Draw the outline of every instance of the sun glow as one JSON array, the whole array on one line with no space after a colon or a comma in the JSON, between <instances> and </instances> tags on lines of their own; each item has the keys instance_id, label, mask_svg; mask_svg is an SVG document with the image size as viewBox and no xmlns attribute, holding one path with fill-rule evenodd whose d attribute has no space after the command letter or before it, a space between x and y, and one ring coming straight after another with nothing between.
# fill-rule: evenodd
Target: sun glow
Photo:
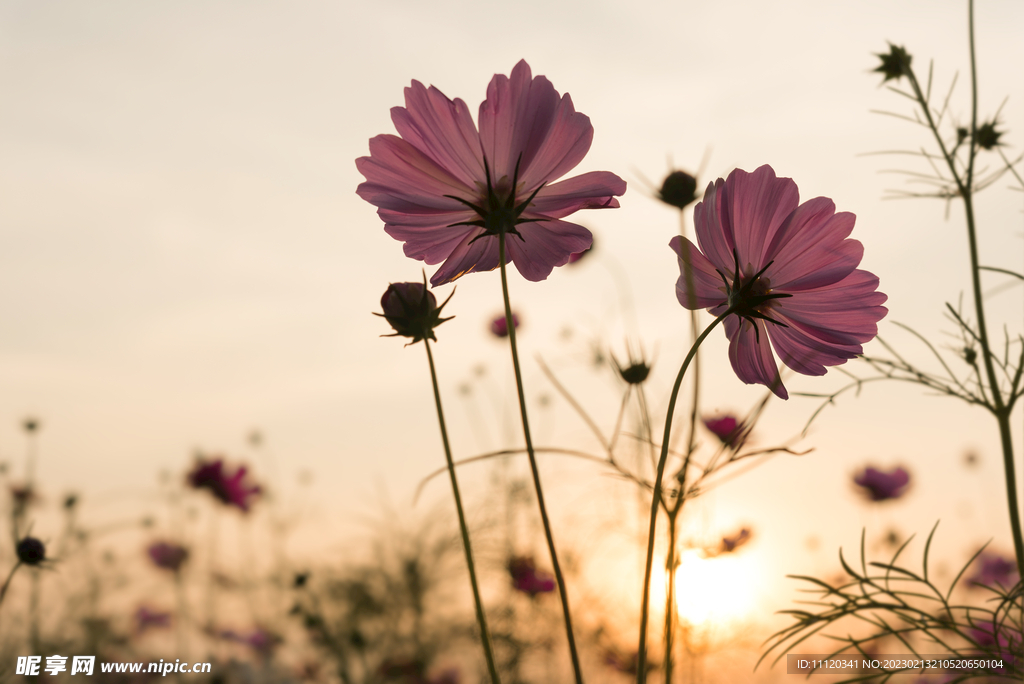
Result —
<instances>
[{"instance_id":1,"label":"sun glow","mask_svg":"<svg viewBox=\"0 0 1024 684\"><path fill-rule=\"evenodd\" d=\"M727 622L745 617L754 607L756 576L754 563L750 554L721 556L712 558L705 558L696 550L683 551L680 565L676 572L676 606L680 619L693 625Z\"/></svg>"}]
</instances>

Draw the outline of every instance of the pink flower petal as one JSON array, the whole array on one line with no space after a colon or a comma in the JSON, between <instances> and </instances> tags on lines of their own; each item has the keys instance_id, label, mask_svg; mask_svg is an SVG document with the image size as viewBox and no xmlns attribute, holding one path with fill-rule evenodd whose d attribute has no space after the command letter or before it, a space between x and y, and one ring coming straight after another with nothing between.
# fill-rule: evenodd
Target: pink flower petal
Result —
<instances>
[{"instance_id":1,"label":"pink flower petal","mask_svg":"<svg viewBox=\"0 0 1024 684\"><path fill-rule=\"evenodd\" d=\"M554 267L565 265L571 255L587 249L592 244L592 235L589 230L576 224L555 219L536 223L521 224L518 229L524 240L512 235L506 236L506 248L517 268L526 280L539 281L546 279Z\"/></svg>"},{"instance_id":2,"label":"pink flower petal","mask_svg":"<svg viewBox=\"0 0 1024 684\"><path fill-rule=\"evenodd\" d=\"M728 221L728 210L725 204L726 195L724 179L720 179L708 185L703 200L694 206L694 220L696 237L701 250L715 267L721 269L726 273L732 273L734 261L733 254L734 245L731 232L726 230L724 222Z\"/></svg>"},{"instance_id":3,"label":"pink flower petal","mask_svg":"<svg viewBox=\"0 0 1024 684\"><path fill-rule=\"evenodd\" d=\"M428 156L439 166L447 170L464 184L470 186L483 175L484 168L479 136L468 108L461 99L451 100L433 86L428 90L419 82L414 80L409 88L405 89L406 108L396 107L391 109L393 123L403 139Z\"/></svg>"},{"instance_id":4,"label":"pink flower petal","mask_svg":"<svg viewBox=\"0 0 1024 684\"><path fill-rule=\"evenodd\" d=\"M496 73L487 89L487 99L480 105L479 118L481 143L495 181L504 176L511 180L519 160L519 179L525 189L531 191L547 181L556 179L576 166L589 150L594 132L587 116L575 112L569 95L559 97L552 84L543 76L532 78L531 70L524 59L514 67L510 78Z\"/></svg>"},{"instance_id":5,"label":"pink flower petal","mask_svg":"<svg viewBox=\"0 0 1024 684\"><path fill-rule=\"evenodd\" d=\"M726 182L728 202L728 220L732 230L741 268L751 263L754 272L759 271L766 263L763 259L766 247L799 204L799 193L796 185L790 178L777 178L772 168L766 164L751 173L737 169L731 172ZM732 266L733 261L731 257L728 265Z\"/></svg>"},{"instance_id":6,"label":"pink flower petal","mask_svg":"<svg viewBox=\"0 0 1024 684\"><path fill-rule=\"evenodd\" d=\"M526 212L530 215L541 215L552 218L562 218L581 209L616 208L620 205L614 197L625 193L626 185L621 178L609 172L590 172L563 181L547 185L539 191Z\"/></svg>"},{"instance_id":7,"label":"pink flower petal","mask_svg":"<svg viewBox=\"0 0 1024 684\"><path fill-rule=\"evenodd\" d=\"M676 283L676 292L677 298L683 307L689 309L711 308L724 302L726 298L725 287L721 277L707 258L685 237L675 236L668 245L677 253L681 274ZM691 306L686 267L688 261L692 266L693 294L694 302Z\"/></svg>"},{"instance_id":8,"label":"pink flower petal","mask_svg":"<svg viewBox=\"0 0 1024 684\"><path fill-rule=\"evenodd\" d=\"M769 342L763 321L757 320L754 325L748 321L740 322L738 332L730 338L729 357L734 370L740 380L747 384L761 384L766 386L782 399L788 399L788 393L782 383ZM755 334L755 324L758 329Z\"/></svg>"},{"instance_id":9,"label":"pink flower petal","mask_svg":"<svg viewBox=\"0 0 1024 684\"><path fill-rule=\"evenodd\" d=\"M476 236L482 233L484 229L471 227L471 231L451 252L440 269L431 277L430 282L434 287L453 281L467 273L493 270L499 266L499 253L497 237L493 236L486 236L473 241ZM506 254L506 264L510 258Z\"/></svg>"}]
</instances>

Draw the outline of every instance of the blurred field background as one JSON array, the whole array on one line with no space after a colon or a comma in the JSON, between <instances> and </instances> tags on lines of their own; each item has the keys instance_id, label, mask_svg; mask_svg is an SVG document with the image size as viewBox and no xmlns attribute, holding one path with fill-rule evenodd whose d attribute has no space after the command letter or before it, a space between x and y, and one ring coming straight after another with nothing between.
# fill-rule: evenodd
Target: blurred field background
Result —
<instances>
[{"instance_id":1,"label":"blurred field background","mask_svg":"<svg viewBox=\"0 0 1024 684\"><path fill-rule=\"evenodd\" d=\"M673 167L699 174L698 189L736 167L750 170L766 162L799 184L802 200L824 194L858 217L854 237L866 245L862 267L879 275L890 312L879 333L910 357L926 351L892 321L905 322L941 348L957 344L941 311L969 288L962 211L937 200L882 200L887 190L908 186L888 169L922 169L919 160L865 154L930 145L926 130L870 110L906 113L911 104L884 89L873 70L888 41L908 47L920 69L935 58L935 89L943 93L958 70L952 116L968 120L966 7L960 2L641 3L628 10L613 3L566 4L217 2L3 2L0 8L0 338L0 454L7 491L26 483L26 455L34 448L36 495L27 512L31 533L67 555L41 575L41 637L82 639L57 608L103 620L128 652L176 658L176 628L134 634L141 604L177 613L173 574L154 568L146 545L167 538L189 546L190 652L251 663L251 677L333 681L329 660L296 613L295 575L308 572L312 583L374 562L398 567L417 540L455 538L447 479L432 479L414 504L416 486L444 464L422 350L377 337L390 331L372 313L389 282L420 280L422 264L409 260L354 189L362 179L353 164L373 135L394 132L388 113L414 78L477 109L489 79L524 58L594 122L594 145L579 170L612 170L630 182L621 209L579 216L597 238L594 253L541 283L511 282L537 444L595 450L598 444L532 360L539 354L605 430L614 422L624 388L606 363L641 344L655 364L647 392L659 415L688 344L689 318L675 300L676 259L666 244L679 230L679 212L652 199L653 189ZM1012 551L996 432L989 416L909 384L877 383L825 410L804 439L799 435L819 401L771 402L754 433L759 444L815 450L802 457L780 455L695 502L681 537L707 545L748 526L753 540L712 575L689 580L715 596L718 615L695 633L692 681L735 681L748 675L764 638L782 624L773 614L796 597L789 573L825 576L838 571L837 548L855 549L865 527L870 549L887 554L887 536L925 535L940 518L934 557L950 577L986 540L1006 554ZM543 455L542 467L559 545L575 560L570 586L595 645L594 681L628 681L599 654L634 647L643 510L635 487L593 464ZM498 274L462 278L435 348L456 458L519 445L508 347L487 329L501 307ZM460 472L493 597L508 595L507 549L544 559L543 542L529 501L514 498L526 464L516 458L466 466ZM1009 150L1021 148L1024 4L979 1L976 18L982 117L1001 109ZM1021 270L1022 201L1006 180L978 196L982 264ZM246 466L263 493L246 516L184 486L197 452ZM745 412L763 393L736 380L720 333L704 345L702 372L706 413ZM0 616L4 655L27 655L31 577L16 576ZM897 501L871 506L851 483L854 472L869 464L908 467L911 490ZM1021 332L1024 289L990 279L991 329ZM524 624L557 619L552 596L510 598ZM834 371L824 378L788 377L790 391L831 392L845 381ZM449 589L473 619L456 546ZM527 680L554 681L564 664L552 655ZM247 641L258 629L277 635L272 657ZM62 544L70 512L88 540ZM475 651L453 666L475 682ZM13 563L13 549L0 545L0 572ZM758 681L786 677L761 665ZM739 671L716 670L715 652Z\"/></svg>"}]
</instances>

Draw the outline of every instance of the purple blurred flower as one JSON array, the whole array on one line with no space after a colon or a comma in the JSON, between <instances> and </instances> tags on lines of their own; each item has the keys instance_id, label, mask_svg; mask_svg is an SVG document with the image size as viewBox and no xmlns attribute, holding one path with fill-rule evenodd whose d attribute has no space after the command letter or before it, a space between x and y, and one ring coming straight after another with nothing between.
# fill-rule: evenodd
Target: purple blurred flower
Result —
<instances>
[{"instance_id":1,"label":"purple blurred flower","mask_svg":"<svg viewBox=\"0 0 1024 684\"><path fill-rule=\"evenodd\" d=\"M504 338L508 337L509 333L506 317L502 314L494 318L491 322L489 328L491 333L498 338ZM512 319L513 327L518 330L520 324L520 320L516 312L512 312Z\"/></svg>"},{"instance_id":2,"label":"purple blurred flower","mask_svg":"<svg viewBox=\"0 0 1024 684\"><path fill-rule=\"evenodd\" d=\"M746 437L744 424L739 421L736 417L730 414L722 414L724 415L703 418L702 421L706 428L711 432L726 446L733 449L737 449L741 446Z\"/></svg>"},{"instance_id":3,"label":"purple blurred flower","mask_svg":"<svg viewBox=\"0 0 1024 684\"><path fill-rule=\"evenodd\" d=\"M508 561L508 570L511 577L513 586L516 590L534 597L538 594L552 592L555 588L555 582L553 576L544 571L538 570L532 557L514 557Z\"/></svg>"},{"instance_id":4,"label":"purple blurred flower","mask_svg":"<svg viewBox=\"0 0 1024 684\"><path fill-rule=\"evenodd\" d=\"M430 280L434 286L450 282L466 273L492 270L499 266L498 234L506 233L506 259L512 261L527 280L544 281L554 267L566 264L570 256L591 246L591 233L581 226L560 220L581 209L619 207L616 197L625 193L626 183L611 172L592 172L552 184L580 163L592 144L593 130L588 117L575 111L570 95L560 96L544 76L533 77L527 62L519 61L509 77L495 74L487 89L487 97L478 110L479 132L464 101L449 99L435 87L427 88L415 79L405 91L405 107L392 107L392 120L400 136L378 135L369 141L370 156L356 159L356 165L367 181L358 186L356 194L375 206L388 234L404 243L405 255L431 264L444 263Z\"/></svg>"},{"instance_id":5,"label":"purple blurred flower","mask_svg":"<svg viewBox=\"0 0 1024 684\"><path fill-rule=\"evenodd\" d=\"M718 553L728 553L733 551L749 542L752 537L752 530L747 527L743 527L739 531L732 535L723 537L719 546Z\"/></svg>"},{"instance_id":6,"label":"purple blurred flower","mask_svg":"<svg viewBox=\"0 0 1024 684\"><path fill-rule=\"evenodd\" d=\"M185 547L172 543L161 541L150 544L147 548L147 552L153 562L157 567L169 570L173 572L178 572L189 556L189 551Z\"/></svg>"},{"instance_id":7,"label":"purple blurred flower","mask_svg":"<svg viewBox=\"0 0 1024 684\"><path fill-rule=\"evenodd\" d=\"M984 550L975 561L975 569L973 574L967 578L968 584L981 585L989 587L1000 585L1005 588L1009 588L1017 584L1019 578L1015 559L1011 557L1006 557L996 552L989 550Z\"/></svg>"},{"instance_id":8,"label":"purple blurred flower","mask_svg":"<svg viewBox=\"0 0 1024 684\"><path fill-rule=\"evenodd\" d=\"M141 634L152 628L160 629L169 627L171 622L172 613L152 610L144 606L140 606L136 611L134 615L134 619L136 627L136 633Z\"/></svg>"},{"instance_id":9,"label":"purple blurred flower","mask_svg":"<svg viewBox=\"0 0 1024 684\"><path fill-rule=\"evenodd\" d=\"M862 488L862 492L872 501L877 502L900 498L905 492L910 480L909 472L899 465L888 472L869 466L855 475L854 482Z\"/></svg>"},{"instance_id":10,"label":"purple blurred flower","mask_svg":"<svg viewBox=\"0 0 1024 684\"><path fill-rule=\"evenodd\" d=\"M1004 672L1015 665L1017 658L1021 656L1022 640L1021 633L1013 629L1008 622L999 623L995 621L978 624L968 630L968 634L986 654L992 654L1006 662L1007 668L992 668L997 672Z\"/></svg>"},{"instance_id":11,"label":"purple blurred flower","mask_svg":"<svg viewBox=\"0 0 1024 684\"><path fill-rule=\"evenodd\" d=\"M237 507L244 512L248 512L251 504L250 498L257 495L262 491L260 485L248 484L244 481L248 469L244 466L239 466L235 473L229 476L226 471L224 460L220 458L208 461L201 457L196 460L194 468L187 474L187 483L195 489L207 489L220 501L226 505Z\"/></svg>"},{"instance_id":12,"label":"purple blurred flower","mask_svg":"<svg viewBox=\"0 0 1024 684\"><path fill-rule=\"evenodd\" d=\"M777 178L772 168L766 164L751 174L736 168L727 178L708 185L704 198L693 211L699 249L681 235L669 241L678 258L681 274L676 285L677 300L686 308L707 308L717 317L732 308L734 313L723 321L730 344L729 357L734 370L742 382L763 384L784 400L789 396L781 381L772 347L787 366L803 375L824 375L828 366L840 365L862 353L862 345L877 335L877 322L886 315L885 295L877 291L878 277L856 268L864 254L862 244L848 238L856 219L850 212L835 213L834 202L821 196L800 204L797 186L790 178Z\"/></svg>"}]
</instances>

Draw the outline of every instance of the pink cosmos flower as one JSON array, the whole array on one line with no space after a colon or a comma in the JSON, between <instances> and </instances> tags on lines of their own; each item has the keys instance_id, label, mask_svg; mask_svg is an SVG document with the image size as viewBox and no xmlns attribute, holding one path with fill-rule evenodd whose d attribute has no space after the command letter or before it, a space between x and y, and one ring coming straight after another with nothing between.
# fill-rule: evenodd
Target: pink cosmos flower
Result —
<instances>
[{"instance_id":1,"label":"pink cosmos flower","mask_svg":"<svg viewBox=\"0 0 1024 684\"><path fill-rule=\"evenodd\" d=\"M699 249L680 235L669 243L678 256L681 273L676 286L677 299L686 308L707 308L717 317L732 307L734 313L723 321L730 344L729 355L734 371L743 382L767 385L782 400L789 396L781 381L772 348L789 368L806 375L824 375L828 366L840 365L862 353L862 345L877 334L877 322L886 315L885 295L877 291L878 277L857 268L864 252L861 243L847 238L854 226L855 216L847 212L836 213L833 201L822 196L800 204L797 186L790 178L777 178L771 166L764 165L751 174L738 169L707 187L703 201L695 206L694 219ZM686 280L692 279L692 292Z\"/></svg>"},{"instance_id":2,"label":"pink cosmos flower","mask_svg":"<svg viewBox=\"0 0 1024 684\"><path fill-rule=\"evenodd\" d=\"M549 573L537 569L533 557L513 557L508 564L508 570L512 579L513 587L518 591L528 594L531 598L541 593L549 593L555 590L555 580Z\"/></svg>"},{"instance_id":3,"label":"pink cosmos flower","mask_svg":"<svg viewBox=\"0 0 1024 684\"><path fill-rule=\"evenodd\" d=\"M994 587L998 584L1008 589L1018 582L1018 572L1015 560L1011 557L1005 557L997 552L985 550L978 557L975 562L975 569L972 575L966 579L969 584Z\"/></svg>"},{"instance_id":4,"label":"pink cosmos flower","mask_svg":"<svg viewBox=\"0 0 1024 684\"><path fill-rule=\"evenodd\" d=\"M151 559L157 567L175 572L179 571L189 555L189 550L177 544L162 542L156 542L147 547L147 552Z\"/></svg>"},{"instance_id":5,"label":"pink cosmos flower","mask_svg":"<svg viewBox=\"0 0 1024 684\"><path fill-rule=\"evenodd\" d=\"M504 313L494 318L491 322L489 327L492 334L499 338L504 338L508 337L509 333L507 322ZM514 328L518 330L520 324L520 320L517 314L513 311L512 318L512 323Z\"/></svg>"},{"instance_id":6,"label":"pink cosmos flower","mask_svg":"<svg viewBox=\"0 0 1024 684\"><path fill-rule=\"evenodd\" d=\"M194 467L187 475L188 484L197 489L208 489L219 500L226 505L237 507L244 512L248 512L251 504L250 498L259 494L262 490L259 485L250 485L245 482L247 471L246 466L241 466L230 476L226 473L224 460L219 458L215 460L208 461L203 458L198 458Z\"/></svg>"},{"instance_id":7,"label":"pink cosmos flower","mask_svg":"<svg viewBox=\"0 0 1024 684\"><path fill-rule=\"evenodd\" d=\"M707 429L711 432L726 446L730 448L737 449L741 446L746 436L745 432L746 428L735 416L728 414L723 415L703 418L702 421Z\"/></svg>"},{"instance_id":8,"label":"pink cosmos flower","mask_svg":"<svg viewBox=\"0 0 1024 684\"><path fill-rule=\"evenodd\" d=\"M898 466L887 472L869 466L854 476L854 482L861 487L864 494L872 501L877 502L900 498L905 492L910 480L910 474L905 468Z\"/></svg>"},{"instance_id":9,"label":"pink cosmos flower","mask_svg":"<svg viewBox=\"0 0 1024 684\"><path fill-rule=\"evenodd\" d=\"M581 226L560 220L581 209L619 207L616 197L625 193L626 182L611 172L592 172L553 183L580 163L592 144L593 130L588 117L575 111L570 95L561 96L544 76L533 77L527 62L520 61L509 76L494 75L478 113L479 131L462 99L451 100L438 90L415 81L405 91L405 107L392 108L392 119L400 136L378 135L369 141L370 156L355 160L366 181L358 186L357 195L377 207L387 233L404 244L405 255L430 264L444 263L430 280L434 286L450 282L466 273L493 270L499 266L498 234L506 233L506 261L511 260L528 281L545 280L554 267L566 264L571 256L590 247L592 234Z\"/></svg>"},{"instance_id":10,"label":"pink cosmos flower","mask_svg":"<svg viewBox=\"0 0 1024 684\"><path fill-rule=\"evenodd\" d=\"M151 610L145 606L140 606L135 612L134 617L136 628L136 633L141 634L150 629L157 628L157 629L169 627L171 622L171 613L155 610Z\"/></svg>"}]
</instances>

